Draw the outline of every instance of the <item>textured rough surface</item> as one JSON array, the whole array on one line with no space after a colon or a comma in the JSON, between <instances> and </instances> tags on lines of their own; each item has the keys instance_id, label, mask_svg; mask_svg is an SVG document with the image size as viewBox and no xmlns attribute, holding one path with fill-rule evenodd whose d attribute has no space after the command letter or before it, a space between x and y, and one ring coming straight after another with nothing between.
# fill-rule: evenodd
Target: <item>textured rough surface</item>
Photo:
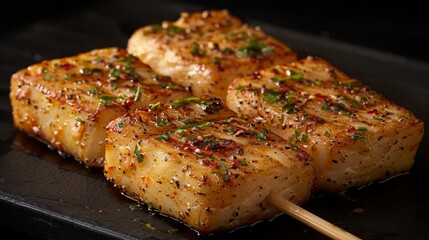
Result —
<instances>
[{"instance_id":1,"label":"textured rough surface","mask_svg":"<svg viewBox=\"0 0 429 240\"><path fill-rule=\"evenodd\" d=\"M416 153L423 136L423 121L415 117L412 112L390 101L363 83L346 75L323 59L312 57L308 57L299 61L286 65L281 65L259 71L250 76L235 80L230 86L227 97L227 106L240 115L254 119L269 127L276 133L291 143L303 149L313 157L316 176L316 189L324 191L341 191L353 187L357 187L387 178L410 170L413 165Z\"/></svg>"},{"instance_id":2,"label":"textured rough surface","mask_svg":"<svg viewBox=\"0 0 429 240\"><path fill-rule=\"evenodd\" d=\"M125 49L112 48L100 49L70 57L46 61L30 66L15 73L11 78L10 99L12 107L14 124L19 129L51 145L64 154L70 155L90 167L102 167L104 159L104 140L106 136L105 128L109 121L138 107L146 106L153 102L166 101L179 97L190 96L189 92L171 82L164 76L155 74L150 67L142 63L135 57L127 53Z\"/></svg>"},{"instance_id":3,"label":"textured rough surface","mask_svg":"<svg viewBox=\"0 0 429 240\"><path fill-rule=\"evenodd\" d=\"M265 198L270 194L277 194L299 205L309 198L314 182L313 168L308 154L290 147L285 140L267 130L236 117L235 113L224 107L219 100L206 97L202 98L192 97L161 105L153 105L148 109L143 109L115 120L108 125L106 148L105 176L126 194L154 209L180 220L200 232L207 233L229 230L273 217L281 212L269 205Z\"/></svg>"},{"instance_id":4,"label":"textured rough surface","mask_svg":"<svg viewBox=\"0 0 429 240\"><path fill-rule=\"evenodd\" d=\"M149 64L155 71L171 76L173 81L186 87L190 87L194 95L201 95L208 94L224 100L229 83L235 78L249 74L261 68L283 63L288 63L296 59L296 54L287 45L268 35L261 28L251 26L244 23L238 18L232 15L226 10L207 11L190 13L182 12L180 18L174 22L164 22L160 24L148 25L136 30L128 41L128 51L138 57L145 63Z\"/></svg>"}]
</instances>

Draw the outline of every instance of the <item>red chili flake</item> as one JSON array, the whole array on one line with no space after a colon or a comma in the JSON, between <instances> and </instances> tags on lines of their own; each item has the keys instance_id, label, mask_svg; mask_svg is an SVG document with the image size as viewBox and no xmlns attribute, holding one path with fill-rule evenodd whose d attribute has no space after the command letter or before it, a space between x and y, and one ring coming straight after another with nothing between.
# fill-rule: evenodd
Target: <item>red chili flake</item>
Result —
<instances>
[{"instance_id":1,"label":"red chili flake","mask_svg":"<svg viewBox=\"0 0 429 240\"><path fill-rule=\"evenodd\" d=\"M233 160L231 164L232 166L238 168L242 166L237 160Z\"/></svg>"},{"instance_id":2,"label":"red chili flake","mask_svg":"<svg viewBox=\"0 0 429 240\"><path fill-rule=\"evenodd\" d=\"M218 164L213 161L208 161L209 165L210 168L215 169L219 168Z\"/></svg>"},{"instance_id":3,"label":"red chili flake","mask_svg":"<svg viewBox=\"0 0 429 240\"><path fill-rule=\"evenodd\" d=\"M329 98L329 96L318 93L316 93L315 96L316 97L324 99Z\"/></svg>"},{"instance_id":4,"label":"red chili flake","mask_svg":"<svg viewBox=\"0 0 429 240\"><path fill-rule=\"evenodd\" d=\"M353 127L348 128L347 131L348 133L356 131L356 128L352 126Z\"/></svg>"},{"instance_id":5,"label":"red chili flake","mask_svg":"<svg viewBox=\"0 0 429 240\"><path fill-rule=\"evenodd\" d=\"M367 112L367 113L371 114L380 115L379 111L377 109L373 109Z\"/></svg>"},{"instance_id":6,"label":"red chili flake","mask_svg":"<svg viewBox=\"0 0 429 240\"><path fill-rule=\"evenodd\" d=\"M134 101L127 100L125 103L127 108L131 108L132 104L133 106Z\"/></svg>"},{"instance_id":7,"label":"red chili flake","mask_svg":"<svg viewBox=\"0 0 429 240\"><path fill-rule=\"evenodd\" d=\"M188 141L187 140L184 144L179 147L180 150L189 151L193 152L193 151L198 147L194 145L190 142Z\"/></svg>"},{"instance_id":8,"label":"red chili flake","mask_svg":"<svg viewBox=\"0 0 429 240\"><path fill-rule=\"evenodd\" d=\"M62 64L61 67L65 70L70 70L70 69L75 67L76 66L69 63L64 63L66 64Z\"/></svg>"}]
</instances>

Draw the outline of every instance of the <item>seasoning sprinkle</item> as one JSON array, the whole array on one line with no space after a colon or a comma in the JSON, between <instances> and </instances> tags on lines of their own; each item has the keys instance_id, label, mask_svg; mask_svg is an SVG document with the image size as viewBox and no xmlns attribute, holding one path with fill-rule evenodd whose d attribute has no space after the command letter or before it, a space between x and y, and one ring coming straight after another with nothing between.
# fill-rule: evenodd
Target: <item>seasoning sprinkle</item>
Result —
<instances>
[{"instance_id":1,"label":"seasoning sprinkle","mask_svg":"<svg viewBox=\"0 0 429 240\"><path fill-rule=\"evenodd\" d=\"M134 150L134 154L136 157L138 162L141 163L143 160L143 154L140 153L140 149L137 143Z\"/></svg>"}]
</instances>

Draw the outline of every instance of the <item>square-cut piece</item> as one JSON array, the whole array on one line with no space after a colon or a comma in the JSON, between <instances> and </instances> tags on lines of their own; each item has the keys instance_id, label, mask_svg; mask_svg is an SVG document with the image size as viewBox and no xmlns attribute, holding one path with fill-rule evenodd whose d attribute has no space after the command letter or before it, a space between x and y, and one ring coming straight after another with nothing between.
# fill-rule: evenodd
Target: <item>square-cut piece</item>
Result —
<instances>
[{"instance_id":1,"label":"square-cut piece","mask_svg":"<svg viewBox=\"0 0 429 240\"><path fill-rule=\"evenodd\" d=\"M240 115L258 120L280 136L309 153L314 161L316 184L316 190L327 191L341 191L352 187L365 185L401 173L409 171L413 164L416 153L423 135L423 122L409 111L394 103L361 82L348 76L323 59L312 57L308 57L299 61L286 65L281 65L262 70L252 76L236 79L229 88L227 98L227 106Z\"/></svg>"},{"instance_id":2,"label":"square-cut piece","mask_svg":"<svg viewBox=\"0 0 429 240\"><path fill-rule=\"evenodd\" d=\"M154 73L151 68L123 49L113 48L105 48L79 54L75 56L41 62L19 71L11 77L10 99L13 112L13 120L16 128L25 132L54 147L64 154L72 156L89 167L102 167L104 159L104 143L106 135L105 128L110 121L123 114L138 107L148 106L152 102L167 101L191 95L181 87L169 81L167 77Z\"/></svg>"},{"instance_id":3,"label":"square-cut piece","mask_svg":"<svg viewBox=\"0 0 429 240\"><path fill-rule=\"evenodd\" d=\"M226 10L214 10L190 13L183 12L178 20L173 22L165 21L160 24L154 24L145 26L136 30L129 39L127 48L129 52L133 54L149 65L156 71L162 74L171 76L173 81L183 86L191 88L194 95L202 95L206 94L225 99L227 89L230 82L235 78L250 74L259 69L271 66L275 64L284 64L296 60L296 54L287 45L268 35L260 27L253 27L243 22L237 17L232 15Z\"/></svg>"},{"instance_id":4,"label":"square-cut piece","mask_svg":"<svg viewBox=\"0 0 429 240\"><path fill-rule=\"evenodd\" d=\"M267 203L266 197L270 194L277 194L297 204L307 200L310 195L314 181L311 159L305 152L291 148L287 142L278 136L249 122L236 117L235 113L225 107L218 99L206 97L192 97L163 104L157 104L145 109L141 109L112 121L107 128L105 176L127 195L157 211L175 218L202 233L231 230L237 227L273 217L280 212Z\"/></svg>"}]
</instances>

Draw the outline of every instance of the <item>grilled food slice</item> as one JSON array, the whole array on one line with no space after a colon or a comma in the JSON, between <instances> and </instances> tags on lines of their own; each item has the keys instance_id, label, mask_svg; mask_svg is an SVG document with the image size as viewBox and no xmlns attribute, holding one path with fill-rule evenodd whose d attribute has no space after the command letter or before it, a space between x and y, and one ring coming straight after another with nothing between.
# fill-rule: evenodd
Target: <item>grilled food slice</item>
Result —
<instances>
[{"instance_id":1,"label":"grilled food slice","mask_svg":"<svg viewBox=\"0 0 429 240\"><path fill-rule=\"evenodd\" d=\"M106 136L105 127L112 120L130 110L147 105L152 102L167 101L181 97L191 96L189 92L171 82L164 76L154 73L149 66L145 65L132 55L127 53L125 49L111 48L98 49L70 57L41 62L19 71L12 76L11 81L10 99L13 111L13 121L17 128L47 143L67 155L71 155L89 167L102 167L104 156L104 141Z\"/></svg>"},{"instance_id":2,"label":"grilled food slice","mask_svg":"<svg viewBox=\"0 0 429 240\"><path fill-rule=\"evenodd\" d=\"M312 156L314 162L316 181L316 189L320 191L341 191L351 187L365 185L401 173L409 171L413 164L415 155L423 135L423 122L409 111L390 101L361 82L346 75L321 58L309 57L288 65L281 65L259 71L252 76L236 79L229 88L227 98L227 106L240 115L255 119L263 123L292 144L300 147Z\"/></svg>"},{"instance_id":3,"label":"grilled food slice","mask_svg":"<svg viewBox=\"0 0 429 240\"><path fill-rule=\"evenodd\" d=\"M239 118L222 104L218 99L206 97L192 97L163 104L153 104L150 108L138 110L112 121L107 127L105 177L127 195L163 213L173 217L202 233L209 233L217 231L224 231L272 217L279 213L276 209L268 205L265 199L269 193L277 193L297 204L303 203L309 196L314 180L311 160L306 153L289 147L286 141L278 136Z\"/></svg>"},{"instance_id":4,"label":"grilled food slice","mask_svg":"<svg viewBox=\"0 0 429 240\"><path fill-rule=\"evenodd\" d=\"M224 99L229 84L233 79L253 72L258 69L276 64L283 64L296 60L296 54L289 47L267 34L258 27L253 27L244 23L238 18L232 15L225 9L190 13L183 12L178 20L173 22L166 21L161 24L148 25L136 30L129 39L127 48L129 52L140 58L143 62L148 64L156 71L162 74L171 76L173 81L183 86L191 88L194 95L202 95L207 94Z\"/></svg>"}]
</instances>

